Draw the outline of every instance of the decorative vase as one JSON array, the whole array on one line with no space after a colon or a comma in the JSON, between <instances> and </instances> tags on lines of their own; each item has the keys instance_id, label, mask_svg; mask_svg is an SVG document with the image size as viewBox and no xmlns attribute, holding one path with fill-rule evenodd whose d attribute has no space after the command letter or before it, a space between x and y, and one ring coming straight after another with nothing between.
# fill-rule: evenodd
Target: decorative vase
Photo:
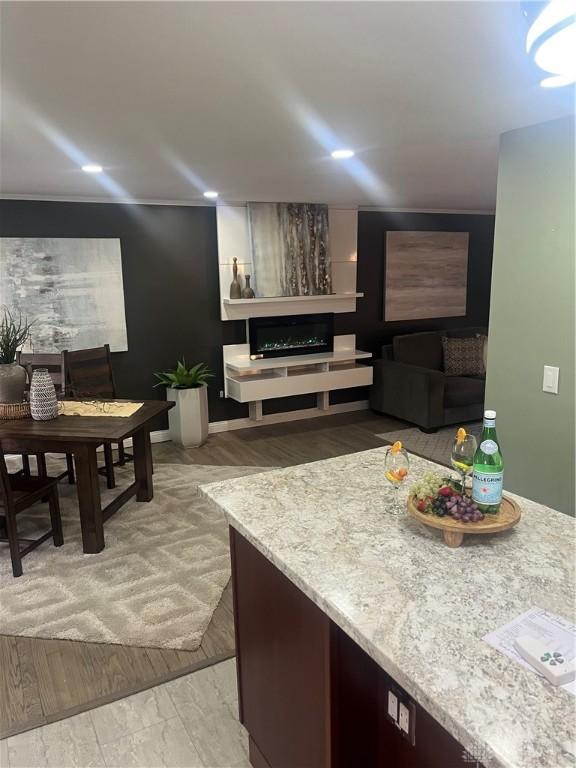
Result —
<instances>
[{"instance_id":1,"label":"decorative vase","mask_svg":"<svg viewBox=\"0 0 576 768\"><path fill-rule=\"evenodd\" d=\"M207 440L209 423L207 391L207 386L203 385L195 388L181 389L167 388L167 400L175 401L176 405L168 413L170 437L173 442L185 447L200 446Z\"/></svg>"},{"instance_id":2,"label":"decorative vase","mask_svg":"<svg viewBox=\"0 0 576 768\"><path fill-rule=\"evenodd\" d=\"M238 274L237 259L235 256L233 259L233 280L230 286L230 299L239 299L242 297L242 293L240 284L238 280Z\"/></svg>"},{"instance_id":3,"label":"decorative vase","mask_svg":"<svg viewBox=\"0 0 576 768\"><path fill-rule=\"evenodd\" d=\"M246 273L245 278L245 286L242 292L242 299L250 299L255 298L255 294L250 284L250 275Z\"/></svg>"},{"instance_id":4,"label":"decorative vase","mask_svg":"<svg viewBox=\"0 0 576 768\"><path fill-rule=\"evenodd\" d=\"M0 364L0 403L20 403L24 401L24 396L26 384L26 370L15 362L8 364Z\"/></svg>"},{"instance_id":5,"label":"decorative vase","mask_svg":"<svg viewBox=\"0 0 576 768\"><path fill-rule=\"evenodd\" d=\"M56 418L58 414L58 406L56 392L51 376L46 368L38 368L34 370L30 387L30 408L32 419L43 421Z\"/></svg>"}]
</instances>

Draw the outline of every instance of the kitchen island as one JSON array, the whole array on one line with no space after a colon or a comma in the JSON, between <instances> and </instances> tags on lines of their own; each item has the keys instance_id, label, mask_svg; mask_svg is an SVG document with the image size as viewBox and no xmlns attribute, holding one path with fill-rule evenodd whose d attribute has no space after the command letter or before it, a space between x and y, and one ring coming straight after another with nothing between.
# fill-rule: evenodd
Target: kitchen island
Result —
<instances>
[{"instance_id":1,"label":"kitchen island","mask_svg":"<svg viewBox=\"0 0 576 768\"><path fill-rule=\"evenodd\" d=\"M230 524L241 718L250 735L250 759L256 768L298 768L322 766L404 768L451 768L480 765L490 768L566 768L574 765L574 698L504 656L482 640L484 636L535 605L574 621L574 519L515 495L524 515L516 528L498 535L468 537L459 549L448 549L439 535L406 515L391 516L392 490L384 477L384 448L204 486L200 490L222 510ZM410 722L406 734L387 714L392 694ZM431 470L446 470L412 455L410 482Z\"/></svg>"}]
</instances>

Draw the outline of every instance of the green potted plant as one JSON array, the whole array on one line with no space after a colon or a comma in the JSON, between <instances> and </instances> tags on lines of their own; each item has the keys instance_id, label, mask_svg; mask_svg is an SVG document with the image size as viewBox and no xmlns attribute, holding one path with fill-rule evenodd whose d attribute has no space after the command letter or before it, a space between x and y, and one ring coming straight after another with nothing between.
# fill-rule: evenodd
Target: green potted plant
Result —
<instances>
[{"instance_id":1,"label":"green potted plant","mask_svg":"<svg viewBox=\"0 0 576 768\"><path fill-rule=\"evenodd\" d=\"M16 363L16 353L29 338L31 324L19 314L17 315L5 308L2 312L0 320L0 403L18 403L24 400L26 380L26 373L24 368Z\"/></svg>"},{"instance_id":2,"label":"green potted plant","mask_svg":"<svg viewBox=\"0 0 576 768\"><path fill-rule=\"evenodd\" d=\"M191 368L187 368L184 357L173 370L155 373L158 380L156 386L166 386L167 400L173 400L176 404L174 408L169 411L169 425L171 440L185 447L202 445L208 437L208 413L207 382L214 375L205 363L198 363Z\"/></svg>"}]
</instances>

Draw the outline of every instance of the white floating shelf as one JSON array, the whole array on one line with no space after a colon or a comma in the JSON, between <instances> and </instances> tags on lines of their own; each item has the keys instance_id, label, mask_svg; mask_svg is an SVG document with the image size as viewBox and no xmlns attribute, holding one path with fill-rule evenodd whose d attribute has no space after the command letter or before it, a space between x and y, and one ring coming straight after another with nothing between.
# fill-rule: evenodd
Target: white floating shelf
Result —
<instances>
[{"instance_id":1,"label":"white floating shelf","mask_svg":"<svg viewBox=\"0 0 576 768\"><path fill-rule=\"evenodd\" d=\"M226 380L228 397L243 403L304 394L329 392L334 390L354 387L369 386L372 382L372 368L365 365L357 365L351 363L346 367L331 369L327 364L325 370L313 370L312 366L299 370L297 375L289 375L283 376L279 371L277 375L253 376L229 375Z\"/></svg>"},{"instance_id":2,"label":"white floating shelf","mask_svg":"<svg viewBox=\"0 0 576 768\"><path fill-rule=\"evenodd\" d=\"M342 363L362 359L368 359L372 357L371 353L353 349L348 349L325 353L318 353L268 358L252 360L248 357L240 355L236 358L226 358L226 364L227 368L243 373L250 371L254 372L295 367L317 365L322 363L331 364Z\"/></svg>"},{"instance_id":3,"label":"white floating shelf","mask_svg":"<svg viewBox=\"0 0 576 768\"><path fill-rule=\"evenodd\" d=\"M356 298L362 298L365 294L358 292L322 295L299 296L283 297L259 297L252 299L238 299L222 298L222 320L229 320L247 319L251 317L258 317L309 314L326 312L341 313L356 311Z\"/></svg>"},{"instance_id":4,"label":"white floating shelf","mask_svg":"<svg viewBox=\"0 0 576 768\"><path fill-rule=\"evenodd\" d=\"M319 353L250 360L250 344L227 345L223 347L223 355L226 396L243 403L250 403L251 418L261 419L262 401L267 399L313 393L317 394L320 409L326 409L329 405L329 392L338 389L366 386L372 384L373 370L369 365L356 364L358 360L366 360L372 357L371 353L357 350L355 335L334 336L334 351L329 353Z\"/></svg>"},{"instance_id":5,"label":"white floating shelf","mask_svg":"<svg viewBox=\"0 0 576 768\"><path fill-rule=\"evenodd\" d=\"M258 297L251 299L234 299L224 298L223 303L230 305L240 305L270 303L279 303L299 301L305 302L314 301L326 301L364 297L363 293L356 292L352 293L329 294L321 295L294 296L284 297Z\"/></svg>"}]
</instances>

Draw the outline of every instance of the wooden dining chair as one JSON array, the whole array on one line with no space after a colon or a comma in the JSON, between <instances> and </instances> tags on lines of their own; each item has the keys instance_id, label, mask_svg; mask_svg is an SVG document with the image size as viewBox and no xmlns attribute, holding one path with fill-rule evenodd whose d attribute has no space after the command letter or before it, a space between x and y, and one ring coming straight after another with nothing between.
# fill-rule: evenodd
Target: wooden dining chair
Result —
<instances>
[{"instance_id":1,"label":"wooden dining chair","mask_svg":"<svg viewBox=\"0 0 576 768\"><path fill-rule=\"evenodd\" d=\"M110 348L108 344L101 347L71 351L65 350L63 354L69 395L77 399L113 399L117 397L110 352ZM126 453L123 442L117 443L118 453L118 461L114 464L111 444L104 444L107 484L109 488L113 488L115 484L114 475L114 465L122 466L133 458L131 454Z\"/></svg>"},{"instance_id":2,"label":"wooden dining chair","mask_svg":"<svg viewBox=\"0 0 576 768\"><path fill-rule=\"evenodd\" d=\"M0 531L5 531L6 536L0 535L0 541L8 541L14 578L22 575L22 558L49 538L53 538L54 545L58 547L63 544L63 536L56 477L12 475L8 473L2 448L0 443ZM48 501L51 523L51 529L37 539L18 538L17 516L38 502ZM20 546L21 542L25 545L21 550Z\"/></svg>"},{"instance_id":3,"label":"wooden dining chair","mask_svg":"<svg viewBox=\"0 0 576 768\"><path fill-rule=\"evenodd\" d=\"M58 395L63 397L66 393L66 384L65 363L63 353L30 353L16 352L16 362L26 369L27 375L27 389L29 390L34 370L38 368L47 368ZM67 477L70 484L75 484L75 473L73 457L71 454L66 454L67 470L60 475L59 479ZM38 474L43 475L47 474L44 454L37 454ZM22 459L25 476L30 476L30 466L28 456L23 454Z\"/></svg>"}]
</instances>

